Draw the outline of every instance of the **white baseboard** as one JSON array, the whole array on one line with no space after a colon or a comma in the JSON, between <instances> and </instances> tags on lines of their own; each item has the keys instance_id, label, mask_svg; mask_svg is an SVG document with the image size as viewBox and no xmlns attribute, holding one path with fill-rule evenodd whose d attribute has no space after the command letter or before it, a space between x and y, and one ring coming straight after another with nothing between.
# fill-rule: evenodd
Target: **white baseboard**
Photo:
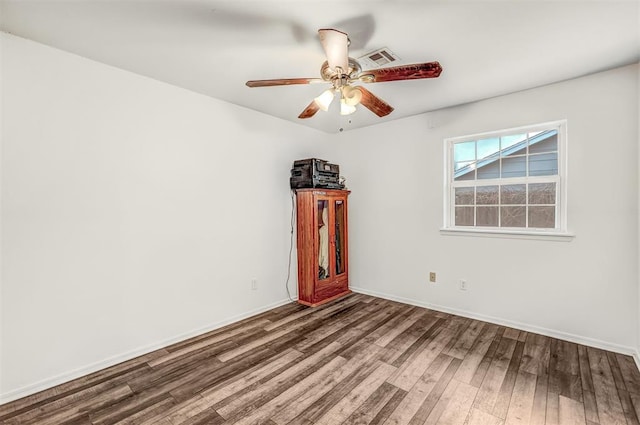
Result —
<instances>
[{"instance_id":1,"label":"white baseboard","mask_svg":"<svg viewBox=\"0 0 640 425\"><path fill-rule=\"evenodd\" d=\"M639 349L636 349L633 354L632 356L635 362L635 363L639 370L640 370L640 351L637 350Z\"/></svg>"},{"instance_id":2,"label":"white baseboard","mask_svg":"<svg viewBox=\"0 0 640 425\"><path fill-rule=\"evenodd\" d=\"M438 305L431 304L429 303L362 288L350 286L350 289L355 292L426 308L442 312L469 318L539 334L583 345L623 354L632 356L640 370L640 352L635 348L612 343L587 337L564 332L552 329L544 328L529 324L513 321L506 319Z\"/></svg>"},{"instance_id":3,"label":"white baseboard","mask_svg":"<svg viewBox=\"0 0 640 425\"><path fill-rule=\"evenodd\" d=\"M111 357L37 382L0 395L0 405L28 396L75 379L141 356L170 345L214 330L291 302L291 300L286 299L237 315L216 323L188 332Z\"/></svg>"}]
</instances>

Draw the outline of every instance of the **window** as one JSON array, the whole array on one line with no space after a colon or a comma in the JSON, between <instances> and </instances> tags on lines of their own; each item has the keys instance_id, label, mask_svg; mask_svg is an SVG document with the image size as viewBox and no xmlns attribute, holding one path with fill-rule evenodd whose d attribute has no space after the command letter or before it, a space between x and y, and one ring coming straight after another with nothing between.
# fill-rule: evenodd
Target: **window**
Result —
<instances>
[{"instance_id":1,"label":"window","mask_svg":"<svg viewBox=\"0 0 640 425\"><path fill-rule=\"evenodd\" d=\"M565 180L566 122L562 121L488 133L454 138L445 140L446 181L447 185L445 196L445 230L501 233L566 234L566 185Z\"/></svg>"}]
</instances>

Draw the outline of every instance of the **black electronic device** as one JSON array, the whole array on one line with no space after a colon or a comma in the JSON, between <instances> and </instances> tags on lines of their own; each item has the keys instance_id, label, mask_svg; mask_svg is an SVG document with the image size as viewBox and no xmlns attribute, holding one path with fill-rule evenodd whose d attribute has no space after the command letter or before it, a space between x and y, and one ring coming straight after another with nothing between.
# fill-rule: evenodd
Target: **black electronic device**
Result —
<instances>
[{"instance_id":1,"label":"black electronic device","mask_svg":"<svg viewBox=\"0 0 640 425\"><path fill-rule=\"evenodd\" d=\"M340 183L339 166L324 160L314 158L299 160L294 161L290 179L290 187L294 189L303 188L315 188L338 189L344 189L344 184Z\"/></svg>"}]
</instances>

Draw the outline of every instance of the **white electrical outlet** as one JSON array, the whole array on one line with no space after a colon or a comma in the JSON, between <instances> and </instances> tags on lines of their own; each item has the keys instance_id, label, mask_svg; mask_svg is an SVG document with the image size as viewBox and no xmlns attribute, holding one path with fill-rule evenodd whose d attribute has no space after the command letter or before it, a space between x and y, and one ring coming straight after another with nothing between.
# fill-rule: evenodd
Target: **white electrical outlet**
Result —
<instances>
[{"instance_id":1,"label":"white electrical outlet","mask_svg":"<svg viewBox=\"0 0 640 425\"><path fill-rule=\"evenodd\" d=\"M463 291L466 291L468 288L468 282L464 279L460 279L459 282L459 289Z\"/></svg>"},{"instance_id":2,"label":"white electrical outlet","mask_svg":"<svg viewBox=\"0 0 640 425\"><path fill-rule=\"evenodd\" d=\"M253 278L251 281L251 289L253 290L257 290L258 288L258 284L257 279Z\"/></svg>"}]
</instances>

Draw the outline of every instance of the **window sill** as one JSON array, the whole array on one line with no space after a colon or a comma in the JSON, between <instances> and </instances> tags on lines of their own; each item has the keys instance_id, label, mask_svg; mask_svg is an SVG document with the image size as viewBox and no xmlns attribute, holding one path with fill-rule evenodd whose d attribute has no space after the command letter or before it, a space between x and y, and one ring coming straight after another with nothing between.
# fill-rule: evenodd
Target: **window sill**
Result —
<instances>
[{"instance_id":1,"label":"window sill","mask_svg":"<svg viewBox=\"0 0 640 425\"><path fill-rule=\"evenodd\" d=\"M444 228L439 230L442 235L455 236L464 236L485 237L496 238L519 239L541 240L558 241L568 242L574 239L576 235L568 233L523 231L505 230L479 229L464 229Z\"/></svg>"}]
</instances>

